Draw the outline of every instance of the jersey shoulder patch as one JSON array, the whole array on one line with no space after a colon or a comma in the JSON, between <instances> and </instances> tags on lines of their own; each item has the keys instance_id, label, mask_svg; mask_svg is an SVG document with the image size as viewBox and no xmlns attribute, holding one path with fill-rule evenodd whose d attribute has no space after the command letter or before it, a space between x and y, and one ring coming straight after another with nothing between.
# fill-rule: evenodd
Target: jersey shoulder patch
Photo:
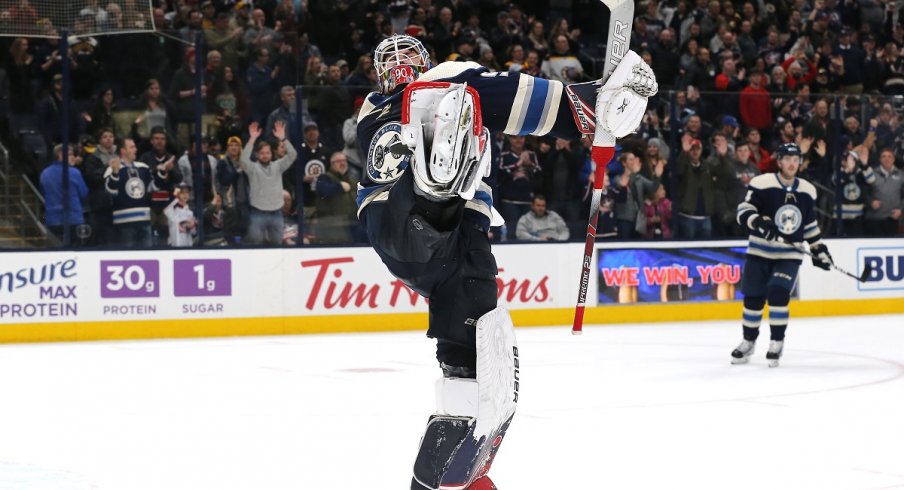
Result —
<instances>
[{"instance_id":1,"label":"jersey shoulder patch","mask_svg":"<svg viewBox=\"0 0 904 490\"><path fill-rule=\"evenodd\" d=\"M410 164L411 154L399 154L393 152L392 147L397 144L401 143L401 123L397 121L390 121L379 127L375 132L372 138L366 154L366 170L367 176L372 182L382 184L395 181Z\"/></svg>"}]
</instances>

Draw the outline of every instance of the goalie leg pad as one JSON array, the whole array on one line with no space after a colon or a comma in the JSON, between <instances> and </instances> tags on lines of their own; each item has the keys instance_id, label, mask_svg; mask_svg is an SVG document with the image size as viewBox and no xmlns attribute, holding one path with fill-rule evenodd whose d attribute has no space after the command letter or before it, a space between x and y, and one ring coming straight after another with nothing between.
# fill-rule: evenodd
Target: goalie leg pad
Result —
<instances>
[{"instance_id":1,"label":"goalie leg pad","mask_svg":"<svg viewBox=\"0 0 904 490\"><path fill-rule=\"evenodd\" d=\"M411 489L451 490L464 489L487 474L513 417L517 405L520 379L520 366L514 328L508 310L498 307L481 316L476 323L477 369L476 379L454 378L442 378L436 382L437 413L430 418L415 464Z\"/></svg>"}]
</instances>

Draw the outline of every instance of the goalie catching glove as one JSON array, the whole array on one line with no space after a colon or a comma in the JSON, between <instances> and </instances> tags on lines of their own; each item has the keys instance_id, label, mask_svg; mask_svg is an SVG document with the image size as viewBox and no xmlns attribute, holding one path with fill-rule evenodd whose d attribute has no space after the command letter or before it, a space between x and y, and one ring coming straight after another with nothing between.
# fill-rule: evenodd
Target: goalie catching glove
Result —
<instances>
[{"instance_id":1,"label":"goalie catching glove","mask_svg":"<svg viewBox=\"0 0 904 490\"><path fill-rule=\"evenodd\" d=\"M830 270L834 263L826 245L820 243L811 247L812 259L813 265L824 270Z\"/></svg>"},{"instance_id":2,"label":"goalie catching glove","mask_svg":"<svg viewBox=\"0 0 904 490\"><path fill-rule=\"evenodd\" d=\"M628 51L611 75L607 82L601 87L596 102L597 123L606 131L617 138L621 138L635 131L640 125L647 106L648 97L655 95L658 91L658 85L652 69L633 51Z\"/></svg>"}]
</instances>

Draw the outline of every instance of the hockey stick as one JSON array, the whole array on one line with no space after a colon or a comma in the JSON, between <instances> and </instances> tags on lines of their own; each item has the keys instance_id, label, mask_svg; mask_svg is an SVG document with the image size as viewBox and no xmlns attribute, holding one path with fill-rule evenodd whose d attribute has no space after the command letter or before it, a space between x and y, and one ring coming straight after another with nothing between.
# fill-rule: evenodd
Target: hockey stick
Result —
<instances>
[{"instance_id":1,"label":"hockey stick","mask_svg":"<svg viewBox=\"0 0 904 490\"><path fill-rule=\"evenodd\" d=\"M583 320L589 284L597 225L605 171L607 163L613 158L615 149L615 137L602 129L602 125L597 123L595 131L591 156L596 165L596 169L591 198L591 206L584 251L577 303L572 330L572 334L577 335L582 333ZM632 29L634 6L634 0L600 0L610 10L610 17L605 59L601 81L601 85L606 82L615 68L629 49L630 37Z\"/></svg>"},{"instance_id":2,"label":"hockey stick","mask_svg":"<svg viewBox=\"0 0 904 490\"><path fill-rule=\"evenodd\" d=\"M865 264L863 271L859 276L852 273L838 266L833 261L829 263L831 268L852 278L857 280L862 283L867 281L872 271L870 264ZM798 243L786 242L790 244L798 251L813 258L819 259L810 250Z\"/></svg>"}]
</instances>

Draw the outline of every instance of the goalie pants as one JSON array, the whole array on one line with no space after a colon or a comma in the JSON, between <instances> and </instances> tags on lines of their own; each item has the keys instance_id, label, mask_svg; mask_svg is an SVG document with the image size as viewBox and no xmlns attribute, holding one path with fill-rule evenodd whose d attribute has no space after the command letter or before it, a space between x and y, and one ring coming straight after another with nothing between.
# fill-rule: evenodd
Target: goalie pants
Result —
<instances>
[{"instance_id":1,"label":"goalie pants","mask_svg":"<svg viewBox=\"0 0 904 490\"><path fill-rule=\"evenodd\" d=\"M365 207L360 216L371 244L391 273L416 292L429 300L429 320L428 337L437 338L437 359L445 364L476 369L475 325L480 317L497 306L496 262L492 254L487 233L487 219L478 212L465 209L463 199L457 198L439 204L414 194L413 173L409 168L389 191L388 199L374 201Z\"/></svg>"}]
</instances>

